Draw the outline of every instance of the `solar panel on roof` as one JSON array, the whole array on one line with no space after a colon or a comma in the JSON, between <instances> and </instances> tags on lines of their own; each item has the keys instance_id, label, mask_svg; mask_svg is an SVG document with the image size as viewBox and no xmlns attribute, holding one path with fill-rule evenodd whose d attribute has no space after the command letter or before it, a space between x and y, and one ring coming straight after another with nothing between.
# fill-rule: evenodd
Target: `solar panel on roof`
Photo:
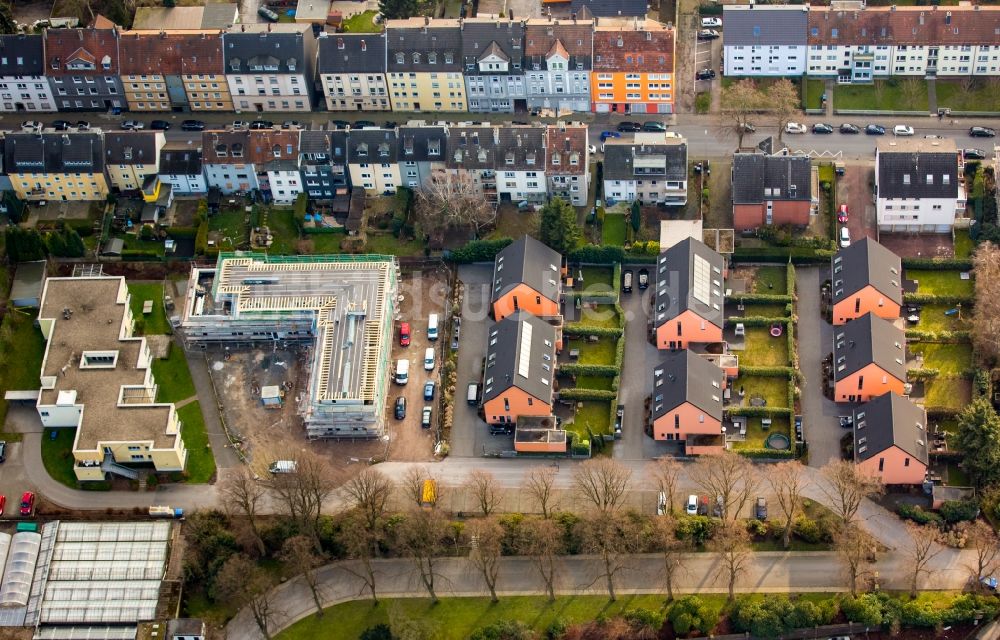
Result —
<instances>
[{"instance_id":1,"label":"solar panel on roof","mask_svg":"<svg viewBox=\"0 0 1000 640\"><path fill-rule=\"evenodd\" d=\"M530 358L532 335L532 325L527 322L522 322L519 348L518 365L518 375L526 378L529 376L530 364Z\"/></svg>"},{"instance_id":2,"label":"solar panel on roof","mask_svg":"<svg viewBox=\"0 0 1000 640\"><path fill-rule=\"evenodd\" d=\"M695 254L694 262L692 290L694 298L705 305L709 305L711 301L711 267L709 262L701 256Z\"/></svg>"}]
</instances>

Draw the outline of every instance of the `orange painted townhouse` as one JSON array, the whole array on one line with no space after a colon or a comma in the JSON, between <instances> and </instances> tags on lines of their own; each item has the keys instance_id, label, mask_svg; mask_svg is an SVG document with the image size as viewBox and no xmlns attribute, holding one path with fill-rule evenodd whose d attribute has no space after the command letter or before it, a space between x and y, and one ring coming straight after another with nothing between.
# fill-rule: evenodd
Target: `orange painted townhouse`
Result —
<instances>
[{"instance_id":1,"label":"orange painted townhouse","mask_svg":"<svg viewBox=\"0 0 1000 640\"><path fill-rule=\"evenodd\" d=\"M553 383L556 366L557 328L545 321L524 311L519 311L492 325L489 331L486 361L484 375L482 404L486 422L493 425L514 425L521 416L548 416L552 414L553 402Z\"/></svg>"},{"instance_id":2,"label":"orange painted townhouse","mask_svg":"<svg viewBox=\"0 0 1000 640\"><path fill-rule=\"evenodd\" d=\"M668 114L674 113L674 67L675 33L673 27L648 19L599 18L594 31L594 45L593 68L591 75L591 93L592 111L597 113Z\"/></svg>"},{"instance_id":3,"label":"orange painted townhouse","mask_svg":"<svg viewBox=\"0 0 1000 640\"><path fill-rule=\"evenodd\" d=\"M899 317L902 300L901 274L902 270L900 257L868 236L840 250L833 256L831 274L832 279L833 325L840 325L869 313L890 321Z\"/></svg>"},{"instance_id":4,"label":"orange painted townhouse","mask_svg":"<svg viewBox=\"0 0 1000 640\"><path fill-rule=\"evenodd\" d=\"M878 397L858 407L853 411L854 423L854 446L855 464L870 475L879 478L887 485L911 485L920 484L924 481L928 467L927 418L925 410L908 399L893 392Z\"/></svg>"},{"instance_id":5,"label":"orange painted townhouse","mask_svg":"<svg viewBox=\"0 0 1000 640\"><path fill-rule=\"evenodd\" d=\"M905 335L903 330L870 313L858 319L836 328L834 332L833 366L834 370L834 401L839 402L866 402L876 397L892 392L903 395L906 377L905 354Z\"/></svg>"},{"instance_id":6,"label":"orange painted townhouse","mask_svg":"<svg viewBox=\"0 0 1000 640\"><path fill-rule=\"evenodd\" d=\"M660 254L657 261L655 279L654 329L657 349L685 349L691 344L717 343L723 341L725 258L697 239L686 238Z\"/></svg>"},{"instance_id":7,"label":"orange painted townhouse","mask_svg":"<svg viewBox=\"0 0 1000 640\"><path fill-rule=\"evenodd\" d=\"M526 235L499 251L495 259L492 295L492 309L495 320L501 320L520 310L528 311L537 317L559 316L561 282L564 272L561 255L541 242Z\"/></svg>"},{"instance_id":8,"label":"orange painted townhouse","mask_svg":"<svg viewBox=\"0 0 1000 640\"><path fill-rule=\"evenodd\" d=\"M651 415L654 440L683 441L686 455L721 453L725 446L722 423L723 372L716 364L688 350L666 352L653 371L653 385Z\"/></svg>"}]
</instances>

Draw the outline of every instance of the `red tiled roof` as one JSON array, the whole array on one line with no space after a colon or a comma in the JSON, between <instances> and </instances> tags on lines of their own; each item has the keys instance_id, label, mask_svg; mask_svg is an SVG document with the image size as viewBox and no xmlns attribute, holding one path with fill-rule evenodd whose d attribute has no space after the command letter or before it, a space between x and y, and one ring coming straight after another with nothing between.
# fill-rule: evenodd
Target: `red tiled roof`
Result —
<instances>
[{"instance_id":1,"label":"red tiled roof","mask_svg":"<svg viewBox=\"0 0 1000 640\"><path fill-rule=\"evenodd\" d=\"M554 174L569 175L574 174L583 175L587 169L585 165L587 138L587 127L583 125L551 125L546 128L545 140L546 152L546 170ZM579 162L575 166L569 163L569 155L574 152L579 154ZM555 153L559 155L559 164L552 164Z\"/></svg>"},{"instance_id":2,"label":"red tiled roof","mask_svg":"<svg viewBox=\"0 0 1000 640\"><path fill-rule=\"evenodd\" d=\"M181 32L130 31L121 33L120 40L121 62L121 75L159 74L164 75L203 74L225 74L221 32L217 31L187 31Z\"/></svg>"},{"instance_id":3,"label":"red tiled roof","mask_svg":"<svg viewBox=\"0 0 1000 640\"><path fill-rule=\"evenodd\" d=\"M594 50L593 71L662 73L672 73L674 65L674 30L651 21L646 21L646 27L638 30L629 22L621 26L609 27L598 26L594 34Z\"/></svg>"},{"instance_id":4,"label":"red tiled roof","mask_svg":"<svg viewBox=\"0 0 1000 640\"><path fill-rule=\"evenodd\" d=\"M525 56L546 56L554 45L556 41L560 41L569 55L590 57L593 37L592 33L593 21L552 21L535 19L528 21L524 29L525 47Z\"/></svg>"},{"instance_id":5,"label":"red tiled roof","mask_svg":"<svg viewBox=\"0 0 1000 640\"><path fill-rule=\"evenodd\" d=\"M859 11L832 10L828 7L812 7L809 12L808 21L809 28L808 41L810 45L925 45L1000 45L1000 6L978 6L972 7L948 6L944 7L918 6L896 7L872 7Z\"/></svg>"},{"instance_id":6,"label":"red tiled roof","mask_svg":"<svg viewBox=\"0 0 1000 640\"><path fill-rule=\"evenodd\" d=\"M248 154L251 162L261 165L275 160L290 160L297 161L299 152L299 132L295 130L254 130L249 132L250 136ZM292 146L291 153L288 153L288 145Z\"/></svg>"},{"instance_id":7,"label":"red tiled roof","mask_svg":"<svg viewBox=\"0 0 1000 640\"><path fill-rule=\"evenodd\" d=\"M113 29L47 29L45 35L46 75L58 76L69 75L119 75L119 64L117 32ZM93 61L97 67L93 70L68 70L66 64L74 55ZM106 56L110 58L110 69L104 69L100 63Z\"/></svg>"}]
</instances>

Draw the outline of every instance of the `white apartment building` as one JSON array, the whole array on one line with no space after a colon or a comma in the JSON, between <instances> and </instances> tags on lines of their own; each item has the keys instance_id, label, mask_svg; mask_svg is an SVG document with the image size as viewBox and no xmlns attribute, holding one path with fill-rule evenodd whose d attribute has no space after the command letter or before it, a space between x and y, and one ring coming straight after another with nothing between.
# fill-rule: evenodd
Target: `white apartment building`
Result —
<instances>
[{"instance_id":1,"label":"white apartment building","mask_svg":"<svg viewBox=\"0 0 1000 640\"><path fill-rule=\"evenodd\" d=\"M43 35L17 34L15 35L0 35L0 111L7 112L25 111L33 112L56 111L50 82L44 77L45 69Z\"/></svg>"},{"instance_id":2,"label":"white apartment building","mask_svg":"<svg viewBox=\"0 0 1000 640\"><path fill-rule=\"evenodd\" d=\"M384 34L345 34L322 35L319 40L319 52L318 67L327 111L391 111L385 76L386 39Z\"/></svg>"},{"instance_id":3,"label":"white apartment building","mask_svg":"<svg viewBox=\"0 0 1000 640\"><path fill-rule=\"evenodd\" d=\"M316 54L316 43L310 24L240 24L223 35L226 76L233 102L233 108L238 112L307 112L312 110L312 92Z\"/></svg>"},{"instance_id":4,"label":"white apartment building","mask_svg":"<svg viewBox=\"0 0 1000 640\"><path fill-rule=\"evenodd\" d=\"M590 74L593 56L593 20L567 20L531 19L526 22L524 35L525 43L524 71L527 90L527 107L532 108L552 109L560 111L590 111Z\"/></svg>"},{"instance_id":5,"label":"white apartment building","mask_svg":"<svg viewBox=\"0 0 1000 640\"><path fill-rule=\"evenodd\" d=\"M206 193L208 189L207 181L203 171L202 160L202 154L194 149L175 149L161 149L158 176L161 182L171 185L174 195L186 195Z\"/></svg>"},{"instance_id":6,"label":"white apartment building","mask_svg":"<svg viewBox=\"0 0 1000 640\"><path fill-rule=\"evenodd\" d=\"M532 203L545 203L548 198L548 187L545 170L545 129L541 127L522 126L498 127L498 143L496 155L496 180L498 192L501 200L508 200L516 203L524 201Z\"/></svg>"},{"instance_id":7,"label":"white apartment building","mask_svg":"<svg viewBox=\"0 0 1000 640\"><path fill-rule=\"evenodd\" d=\"M723 10L724 38L724 74L731 76L795 76L805 74L807 55L807 32L808 6L774 5L726 5Z\"/></svg>"},{"instance_id":8,"label":"white apartment building","mask_svg":"<svg viewBox=\"0 0 1000 640\"><path fill-rule=\"evenodd\" d=\"M952 139L898 139L881 141L877 144L875 180L877 222L880 232L951 233L956 217L964 217L966 206L965 190L960 180L962 165L962 155Z\"/></svg>"},{"instance_id":9,"label":"white apartment building","mask_svg":"<svg viewBox=\"0 0 1000 640\"><path fill-rule=\"evenodd\" d=\"M347 151L348 167L352 187L362 187L370 195L392 194L403 185L398 160L398 145L395 130L371 128L350 131Z\"/></svg>"}]
</instances>

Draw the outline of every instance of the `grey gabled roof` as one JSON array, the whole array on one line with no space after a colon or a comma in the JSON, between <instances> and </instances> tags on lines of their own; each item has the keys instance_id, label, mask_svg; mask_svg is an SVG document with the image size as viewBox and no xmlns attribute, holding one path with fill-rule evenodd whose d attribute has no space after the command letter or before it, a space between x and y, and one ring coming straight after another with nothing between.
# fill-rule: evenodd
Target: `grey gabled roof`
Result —
<instances>
[{"instance_id":1,"label":"grey gabled roof","mask_svg":"<svg viewBox=\"0 0 1000 640\"><path fill-rule=\"evenodd\" d=\"M501 171L544 171L545 165L545 128L529 126L502 126L498 128L499 143L496 156L497 160L496 170Z\"/></svg>"},{"instance_id":2,"label":"grey gabled roof","mask_svg":"<svg viewBox=\"0 0 1000 640\"><path fill-rule=\"evenodd\" d=\"M528 286L547 299L558 302L561 273L562 257L559 253L532 237L526 235L499 251L495 259L491 302L494 302L522 283Z\"/></svg>"},{"instance_id":3,"label":"grey gabled roof","mask_svg":"<svg viewBox=\"0 0 1000 640\"><path fill-rule=\"evenodd\" d=\"M717 420L722 420L722 391L721 387L723 372L717 365L687 349L665 352L653 371L652 419L654 420L683 405L689 403Z\"/></svg>"},{"instance_id":4,"label":"grey gabled roof","mask_svg":"<svg viewBox=\"0 0 1000 640\"><path fill-rule=\"evenodd\" d=\"M686 179L688 170L686 142L673 142L667 144L613 143L605 145L604 170L604 179L621 180L650 179L679 181ZM636 158L652 158L661 156L665 161L665 173L652 176L636 175L634 166Z\"/></svg>"},{"instance_id":5,"label":"grey gabled roof","mask_svg":"<svg viewBox=\"0 0 1000 640\"><path fill-rule=\"evenodd\" d=\"M901 258L874 240L867 237L839 250L832 259L832 278L833 290L832 299L835 304L849 297L870 285L881 294L898 305L902 303Z\"/></svg>"},{"instance_id":6,"label":"grey gabled roof","mask_svg":"<svg viewBox=\"0 0 1000 640\"><path fill-rule=\"evenodd\" d=\"M732 5L723 7L723 19L725 31L725 47L740 46L807 45L808 17L808 7L804 5L781 5L769 6L757 4L755 5Z\"/></svg>"},{"instance_id":7,"label":"grey gabled roof","mask_svg":"<svg viewBox=\"0 0 1000 640\"><path fill-rule=\"evenodd\" d=\"M906 381L905 350L905 333L891 323L871 313L834 328L834 380L838 381L847 377L873 363L900 381Z\"/></svg>"},{"instance_id":8,"label":"grey gabled roof","mask_svg":"<svg viewBox=\"0 0 1000 640\"><path fill-rule=\"evenodd\" d=\"M163 175L197 175L202 174L202 153L196 149L162 149L160 153L160 158L159 173Z\"/></svg>"},{"instance_id":9,"label":"grey gabled roof","mask_svg":"<svg viewBox=\"0 0 1000 640\"><path fill-rule=\"evenodd\" d=\"M387 72L462 72L462 53L461 49L462 33L457 20L431 20L426 23L424 18L412 18L405 20L389 20L386 25L387 43ZM414 54L419 54L415 62Z\"/></svg>"},{"instance_id":10,"label":"grey gabled roof","mask_svg":"<svg viewBox=\"0 0 1000 640\"><path fill-rule=\"evenodd\" d=\"M927 426L927 418L925 410L908 399L892 392L877 397L854 409L854 448L856 461L860 462L874 457L895 445L923 464L928 465Z\"/></svg>"},{"instance_id":11,"label":"grey gabled roof","mask_svg":"<svg viewBox=\"0 0 1000 640\"><path fill-rule=\"evenodd\" d=\"M330 131L330 152L331 164L336 165L347 165L347 152L348 132L343 130Z\"/></svg>"},{"instance_id":12,"label":"grey gabled roof","mask_svg":"<svg viewBox=\"0 0 1000 640\"><path fill-rule=\"evenodd\" d=\"M153 131L115 131L105 133L104 140L106 162L110 165L131 165L135 164L150 165L155 164L157 160L156 153L156 143L157 133Z\"/></svg>"},{"instance_id":13,"label":"grey gabled roof","mask_svg":"<svg viewBox=\"0 0 1000 640\"><path fill-rule=\"evenodd\" d=\"M9 174L22 173L36 174L55 173L102 173L104 168L102 135L95 133L49 133L41 134L16 133L7 135L4 147L5 160L4 165Z\"/></svg>"},{"instance_id":14,"label":"grey gabled roof","mask_svg":"<svg viewBox=\"0 0 1000 640\"><path fill-rule=\"evenodd\" d=\"M956 198L958 193L958 161L957 154L953 152L923 152L915 151L895 152L879 149L877 156L878 198Z\"/></svg>"},{"instance_id":15,"label":"grey gabled roof","mask_svg":"<svg viewBox=\"0 0 1000 640\"><path fill-rule=\"evenodd\" d=\"M347 146L349 163L392 164L397 162L398 153L396 131L391 129L362 129L350 131Z\"/></svg>"},{"instance_id":16,"label":"grey gabled roof","mask_svg":"<svg viewBox=\"0 0 1000 640\"><path fill-rule=\"evenodd\" d=\"M811 159L804 156L767 155L756 153L736 153L734 157L732 172L732 196L734 204L758 204L767 200L778 201L811 201Z\"/></svg>"},{"instance_id":17,"label":"grey gabled roof","mask_svg":"<svg viewBox=\"0 0 1000 640\"><path fill-rule=\"evenodd\" d=\"M555 355L556 328L527 312L519 311L492 325L489 330L485 370L483 401L489 401L513 386L519 388L541 401L551 405L553 392L552 385L556 364Z\"/></svg>"},{"instance_id":18,"label":"grey gabled roof","mask_svg":"<svg viewBox=\"0 0 1000 640\"><path fill-rule=\"evenodd\" d=\"M15 35L0 35L0 76L41 76L45 74L43 35L25 34L17 34Z\"/></svg>"},{"instance_id":19,"label":"grey gabled roof","mask_svg":"<svg viewBox=\"0 0 1000 640\"><path fill-rule=\"evenodd\" d=\"M446 160L448 168L474 170L494 170L496 166L497 145L496 130L493 126L470 126L466 127L449 127L447 145L448 151Z\"/></svg>"},{"instance_id":20,"label":"grey gabled roof","mask_svg":"<svg viewBox=\"0 0 1000 640\"><path fill-rule=\"evenodd\" d=\"M647 0L572 0L570 10L573 14L579 14L583 9L587 9L592 16L599 17L645 17L648 9Z\"/></svg>"},{"instance_id":21,"label":"grey gabled roof","mask_svg":"<svg viewBox=\"0 0 1000 640\"><path fill-rule=\"evenodd\" d=\"M338 33L319 38L318 69L320 74L359 73L385 73L386 38L384 34L358 34Z\"/></svg>"},{"instance_id":22,"label":"grey gabled roof","mask_svg":"<svg viewBox=\"0 0 1000 640\"><path fill-rule=\"evenodd\" d=\"M508 73L520 74L524 55L524 25L522 21L500 20L479 21L475 20L463 21L461 39L462 55L467 74L479 74L478 63L486 56L491 54L509 61Z\"/></svg>"},{"instance_id":23,"label":"grey gabled roof","mask_svg":"<svg viewBox=\"0 0 1000 640\"><path fill-rule=\"evenodd\" d=\"M299 151L301 155L314 154L323 154L329 157L331 152L330 148L331 144L331 132L323 130L302 130L300 134Z\"/></svg>"},{"instance_id":24,"label":"grey gabled roof","mask_svg":"<svg viewBox=\"0 0 1000 640\"><path fill-rule=\"evenodd\" d=\"M441 126L405 126L399 128L398 135L400 140L399 149L399 158L401 162L445 162L447 153L447 137L445 128Z\"/></svg>"},{"instance_id":25,"label":"grey gabled roof","mask_svg":"<svg viewBox=\"0 0 1000 640\"><path fill-rule=\"evenodd\" d=\"M723 275L725 268L725 259L699 240L687 238L659 254L654 276L656 289L655 293L654 326L659 327L689 310L716 326L722 327L724 322L724 288Z\"/></svg>"},{"instance_id":26,"label":"grey gabled roof","mask_svg":"<svg viewBox=\"0 0 1000 640\"><path fill-rule=\"evenodd\" d=\"M226 32L223 37L225 74L246 74L250 73L271 74L307 74L307 49L305 43L306 38L313 39L311 29L306 33L300 31L246 32ZM265 66L277 66L277 69L255 68Z\"/></svg>"}]
</instances>

